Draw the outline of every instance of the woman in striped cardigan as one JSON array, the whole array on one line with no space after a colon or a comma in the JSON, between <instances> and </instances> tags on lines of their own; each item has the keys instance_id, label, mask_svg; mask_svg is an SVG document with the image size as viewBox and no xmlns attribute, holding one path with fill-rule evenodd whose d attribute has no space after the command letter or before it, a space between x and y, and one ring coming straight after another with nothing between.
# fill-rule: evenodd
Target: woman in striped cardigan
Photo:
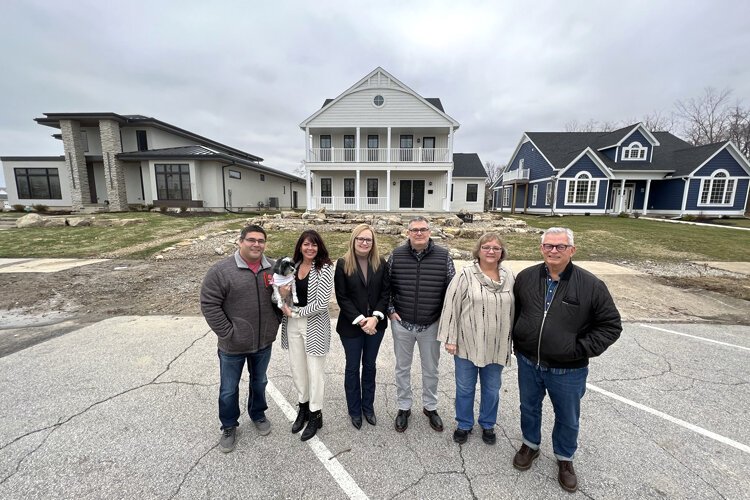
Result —
<instances>
[{"instance_id":1,"label":"woman in striped cardigan","mask_svg":"<svg viewBox=\"0 0 750 500\"><path fill-rule=\"evenodd\" d=\"M319 233L314 230L305 230L296 243L293 258L297 268L295 275L298 303L293 312L286 304L282 309L284 316L282 323L282 348L288 349L293 382L298 393L299 411L292 428L292 433L297 433L307 424L301 436L302 442L312 438L323 425L322 408L324 397L325 360L330 348L331 325L328 307L333 287L334 269L326 247ZM282 290L282 295L289 295L290 289Z\"/></svg>"},{"instance_id":2,"label":"woman in striped cardigan","mask_svg":"<svg viewBox=\"0 0 750 500\"><path fill-rule=\"evenodd\" d=\"M447 290L438 331L437 339L443 342L447 352L454 355L456 386L456 399L455 403L457 427L452 439L459 444L465 443L474 425L474 401L477 376L479 376L481 397L478 423L483 428L482 440L488 444L495 444L496 438L494 430L499 406L502 368L510 363L511 328L514 315L513 274L503 263L507 255L506 247L497 233L486 233L478 240L473 251L475 262L454 277Z\"/></svg>"}]
</instances>

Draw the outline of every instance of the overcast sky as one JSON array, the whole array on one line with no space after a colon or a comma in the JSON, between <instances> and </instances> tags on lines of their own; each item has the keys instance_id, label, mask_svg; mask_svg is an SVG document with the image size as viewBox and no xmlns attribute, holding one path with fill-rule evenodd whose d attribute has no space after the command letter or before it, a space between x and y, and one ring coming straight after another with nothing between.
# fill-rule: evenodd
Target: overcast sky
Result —
<instances>
[{"instance_id":1,"label":"overcast sky","mask_svg":"<svg viewBox=\"0 0 750 500\"><path fill-rule=\"evenodd\" d=\"M62 143L49 137L55 131L32 122L44 112L110 112L148 115L265 158L265 165L291 172L304 156L304 136L298 124L317 110L326 97L334 98L379 65L424 97L440 97L446 112L462 125L455 136L455 152L477 152L483 162L506 163L524 131L556 131L572 120L625 121L656 111L672 112L675 100L698 96L704 87L731 88L734 96L750 106L750 4L746 1L527 1L367 2L345 1L141 1L0 0L0 155L62 155Z\"/></svg>"}]
</instances>

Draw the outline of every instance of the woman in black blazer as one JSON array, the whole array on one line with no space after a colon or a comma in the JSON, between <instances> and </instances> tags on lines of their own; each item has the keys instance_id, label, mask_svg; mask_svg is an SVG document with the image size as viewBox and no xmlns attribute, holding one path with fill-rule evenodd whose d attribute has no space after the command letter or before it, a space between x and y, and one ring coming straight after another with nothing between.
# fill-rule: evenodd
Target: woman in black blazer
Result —
<instances>
[{"instance_id":1,"label":"woman in black blazer","mask_svg":"<svg viewBox=\"0 0 750 500\"><path fill-rule=\"evenodd\" d=\"M362 424L362 414L370 425L376 425L374 406L376 370L376 360L387 324L385 316L389 294L389 278L385 260L379 256L374 232L371 226L364 223L354 228L348 249L344 257L338 260L334 276L336 298L340 309L336 330L339 334L345 351L346 363L344 383L349 415L355 428L360 429ZM360 359L362 368L360 377Z\"/></svg>"}]
</instances>

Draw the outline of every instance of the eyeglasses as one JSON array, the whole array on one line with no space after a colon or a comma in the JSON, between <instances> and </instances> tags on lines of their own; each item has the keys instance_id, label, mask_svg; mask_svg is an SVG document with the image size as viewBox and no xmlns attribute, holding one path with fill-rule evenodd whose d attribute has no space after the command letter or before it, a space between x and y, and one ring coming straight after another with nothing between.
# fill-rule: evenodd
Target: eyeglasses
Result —
<instances>
[{"instance_id":1,"label":"eyeglasses","mask_svg":"<svg viewBox=\"0 0 750 500\"><path fill-rule=\"evenodd\" d=\"M361 244L367 245L372 244L373 240L374 239L369 238L359 237L355 237L354 239Z\"/></svg>"},{"instance_id":2,"label":"eyeglasses","mask_svg":"<svg viewBox=\"0 0 750 500\"><path fill-rule=\"evenodd\" d=\"M551 249L555 249L559 252L563 252L569 248L570 248L574 245L559 244L555 245L549 244L542 244L542 246L543 250L549 252L553 250Z\"/></svg>"},{"instance_id":3,"label":"eyeglasses","mask_svg":"<svg viewBox=\"0 0 750 500\"><path fill-rule=\"evenodd\" d=\"M484 245L479 248L483 251L490 253L490 252L499 253L503 251L502 247L488 246Z\"/></svg>"},{"instance_id":4,"label":"eyeglasses","mask_svg":"<svg viewBox=\"0 0 750 500\"><path fill-rule=\"evenodd\" d=\"M245 238L244 241L249 244L252 245L256 244L260 245L264 245L266 244L266 240L265 239Z\"/></svg>"},{"instance_id":5,"label":"eyeglasses","mask_svg":"<svg viewBox=\"0 0 750 500\"><path fill-rule=\"evenodd\" d=\"M430 230L430 228L409 228L408 231L413 234L424 233L428 233Z\"/></svg>"}]
</instances>

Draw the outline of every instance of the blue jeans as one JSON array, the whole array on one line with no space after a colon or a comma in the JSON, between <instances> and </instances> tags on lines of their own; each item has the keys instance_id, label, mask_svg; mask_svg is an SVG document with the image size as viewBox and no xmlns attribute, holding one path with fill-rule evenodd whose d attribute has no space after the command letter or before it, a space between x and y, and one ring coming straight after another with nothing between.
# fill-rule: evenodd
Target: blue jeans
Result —
<instances>
[{"instance_id":1,"label":"blue jeans","mask_svg":"<svg viewBox=\"0 0 750 500\"><path fill-rule=\"evenodd\" d=\"M555 420L552 435L553 451L558 460L572 460L577 448L577 438L579 430L580 402L585 393L588 367L569 369L539 367L523 355L517 353L518 367L518 379L520 398L521 428L524 443L532 449L538 449L541 442L542 410L542 402L547 392L554 408Z\"/></svg>"},{"instance_id":2,"label":"blue jeans","mask_svg":"<svg viewBox=\"0 0 750 500\"><path fill-rule=\"evenodd\" d=\"M247 361L249 379L248 408L248 414L253 421L264 419L267 408L265 389L268 381L266 372L271 358L272 345L261 350L254 353L234 355L225 353L219 350L218 354L220 365L219 418L223 429L238 426L240 413L239 402L239 385L245 361Z\"/></svg>"},{"instance_id":3,"label":"blue jeans","mask_svg":"<svg viewBox=\"0 0 750 500\"><path fill-rule=\"evenodd\" d=\"M484 429L493 429L497 421L498 408L500 399L501 375L503 366L498 364L490 364L480 368L470 361L454 355L456 387L455 409L458 428L464 430L471 430L474 425L474 403L477 375L479 375L481 395L478 424Z\"/></svg>"},{"instance_id":4,"label":"blue jeans","mask_svg":"<svg viewBox=\"0 0 750 500\"><path fill-rule=\"evenodd\" d=\"M385 332L380 332L373 335L361 335L354 338L340 336L345 353L346 363L345 369L344 384L349 416L359 417L363 414L368 415L374 415L374 401L376 389L376 360ZM362 368L360 380L360 363Z\"/></svg>"}]
</instances>

